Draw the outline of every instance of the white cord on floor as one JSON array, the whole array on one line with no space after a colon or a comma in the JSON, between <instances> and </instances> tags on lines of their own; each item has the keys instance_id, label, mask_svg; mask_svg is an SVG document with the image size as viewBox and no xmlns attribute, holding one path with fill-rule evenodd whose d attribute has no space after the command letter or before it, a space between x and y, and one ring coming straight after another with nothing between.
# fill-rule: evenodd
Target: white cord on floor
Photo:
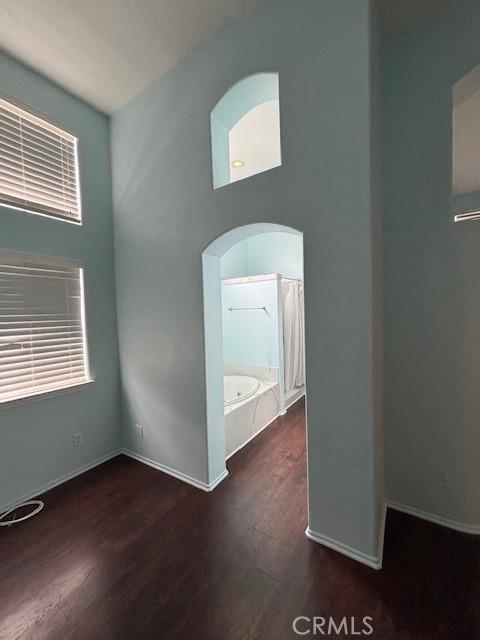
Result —
<instances>
[{"instance_id":1,"label":"white cord on floor","mask_svg":"<svg viewBox=\"0 0 480 640\"><path fill-rule=\"evenodd\" d=\"M43 509L44 505L43 501L37 500L32 500L16 505L4 513L0 515L0 526L10 526L17 523L24 521L30 518L38 513ZM14 513L19 509L31 505L36 505L35 509L26 515L20 518L15 518L8 520L4 520L5 517L12 513Z\"/></svg>"}]
</instances>

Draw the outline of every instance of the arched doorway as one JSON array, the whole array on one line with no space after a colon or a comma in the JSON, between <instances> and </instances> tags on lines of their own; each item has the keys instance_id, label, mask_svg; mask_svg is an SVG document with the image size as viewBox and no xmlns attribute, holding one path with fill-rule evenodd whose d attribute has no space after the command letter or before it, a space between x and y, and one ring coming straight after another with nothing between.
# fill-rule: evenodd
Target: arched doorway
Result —
<instances>
[{"instance_id":1,"label":"arched doorway","mask_svg":"<svg viewBox=\"0 0 480 640\"><path fill-rule=\"evenodd\" d=\"M204 250L202 254L203 284L206 392L207 434L207 448L209 485L212 489L223 480L228 473L225 460L226 456L224 403L224 363L222 337L222 285L221 258L234 246L246 239L274 232L293 235L303 239L302 232L287 226L270 223L254 223L235 228L223 234L211 242ZM278 383L281 397L283 389L283 360L279 365ZM285 406L280 406L280 414Z\"/></svg>"}]
</instances>

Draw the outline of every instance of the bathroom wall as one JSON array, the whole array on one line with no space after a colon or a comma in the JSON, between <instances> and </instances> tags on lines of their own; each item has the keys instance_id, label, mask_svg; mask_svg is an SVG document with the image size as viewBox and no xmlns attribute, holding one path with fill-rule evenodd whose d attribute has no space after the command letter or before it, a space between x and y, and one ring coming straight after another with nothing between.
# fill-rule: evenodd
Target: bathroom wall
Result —
<instances>
[{"instance_id":1,"label":"bathroom wall","mask_svg":"<svg viewBox=\"0 0 480 640\"><path fill-rule=\"evenodd\" d=\"M113 264L113 240L109 140L109 124L107 118L16 61L0 53L0 91L5 95L29 105L57 123L79 134L80 169L84 223L81 227L0 206L0 247L80 259L85 263L86 305L90 366L95 382L86 388L71 390L61 394L0 407L0 509L24 496L39 491L59 479L95 462L119 447L119 386ZM72 435L76 431L84 434L84 446L73 448Z\"/></svg>"},{"instance_id":2,"label":"bathroom wall","mask_svg":"<svg viewBox=\"0 0 480 640\"><path fill-rule=\"evenodd\" d=\"M222 278L239 277L245 275L254 275L276 273L303 280L303 237L294 234L278 232L271 232L256 235L246 239L231 248L221 259Z\"/></svg>"},{"instance_id":3,"label":"bathroom wall","mask_svg":"<svg viewBox=\"0 0 480 640\"><path fill-rule=\"evenodd\" d=\"M310 528L319 539L374 565L379 562L379 536L383 493L381 432L380 313L381 291L372 266L380 273L378 236L379 218L374 133L378 110L371 82L376 51L373 42L371 4L365 0L302 0L301 12L297 0L258 0L249 11L222 26L175 68L145 90L112 118L117 299L122 373L124 443L135 453L206 483L210 482L207 458L205 372L201 255L208 243L230 229L254 222L274 222L304 231L308 403L309 496ZM211 187L209 113L224 92L241 78L262 70L279 71L283 166L213 191ZM134 438L133 423L144 424L144 439Z\"/></svg>"},{"instance_id":4,"label":"bathroom wall","mask_svg":"<svg viewBox=\"0 0 480 640\"><path fill-rule=\"evenodd\" d=\"M277 279L239 284L223 284L222 290L223 355L225 363L245 364L263 367L279 367L279 357L277 285ZM254 307L265 307L265 309L250 309ZM241 308L245 310L229 310Z\"/></svg>"},{"instance_id":5,"label":"bathroom wall","mask_svg":"<svg viewBox=\"0 0 480 640\"><path fill-rule=\"evenodd\" d=\"M254 275L250 273L248 257L248 239L247 239L236 244L224 254L221 259L221 275L222 279L241 277L247 275Z\"/></svg>"},{"instance_id":6,"label":"bathroom wall","mask_svg":"<svg viewBox=\"0 0 480 640\"><path fill-rule=\"evenodd\" d=\"M454 83L480 62L480 6L478 2L457 0L441 3L426 22L401 34L385 32L382 51L383 149L384 185L385 347L385 418L387 495L390 500L447 524L480 531L480 297L480 222L452 223L452 88Z\"/></svg>"}]
</instances>

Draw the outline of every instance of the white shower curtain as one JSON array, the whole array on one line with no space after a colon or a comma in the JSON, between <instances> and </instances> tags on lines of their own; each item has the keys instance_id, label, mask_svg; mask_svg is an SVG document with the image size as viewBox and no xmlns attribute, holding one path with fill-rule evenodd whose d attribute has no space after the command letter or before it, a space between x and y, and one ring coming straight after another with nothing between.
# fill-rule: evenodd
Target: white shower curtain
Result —
<instances>
[{"instance_id":1,"label":"white shower curtain","mask_svg":"<svg viewBox=\"0 0 480 640\"><path fill-rule=\"evenodd\" d=\"M303 286L302 282L291 280L282 280L283 320L284 362L284 372L285 392L289 392L296 388L301 387L305 384L304 304Z\"/></svg>"}]
</instances>

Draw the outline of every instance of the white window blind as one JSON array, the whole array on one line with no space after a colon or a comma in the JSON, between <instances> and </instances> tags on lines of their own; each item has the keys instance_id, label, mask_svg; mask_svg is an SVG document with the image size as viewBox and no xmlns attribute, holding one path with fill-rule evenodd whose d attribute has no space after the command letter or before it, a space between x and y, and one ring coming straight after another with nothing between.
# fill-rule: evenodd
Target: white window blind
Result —
<instances>
[{"instance_id":1,"label":"white window blind","mask_svg":"<svg viewBox=\"0 0 480 640\"><path fill-rule=\"evenodd\" d=\"M89 381L83 287L83 268L67 261L0 250L0 403L82 383Z\"/></svg>"},{"instance_id":2,"label":"white window blind","mask_svg":"<svg viewBox=\"0 0 480 640\"><path fill-rule=\"evenodd\" d=\"M0 98L0 202L10 206L75 222L81 222L81 213L78 168L77 138L67 132L32 114Z\"/></svg>"}]
</instances>

